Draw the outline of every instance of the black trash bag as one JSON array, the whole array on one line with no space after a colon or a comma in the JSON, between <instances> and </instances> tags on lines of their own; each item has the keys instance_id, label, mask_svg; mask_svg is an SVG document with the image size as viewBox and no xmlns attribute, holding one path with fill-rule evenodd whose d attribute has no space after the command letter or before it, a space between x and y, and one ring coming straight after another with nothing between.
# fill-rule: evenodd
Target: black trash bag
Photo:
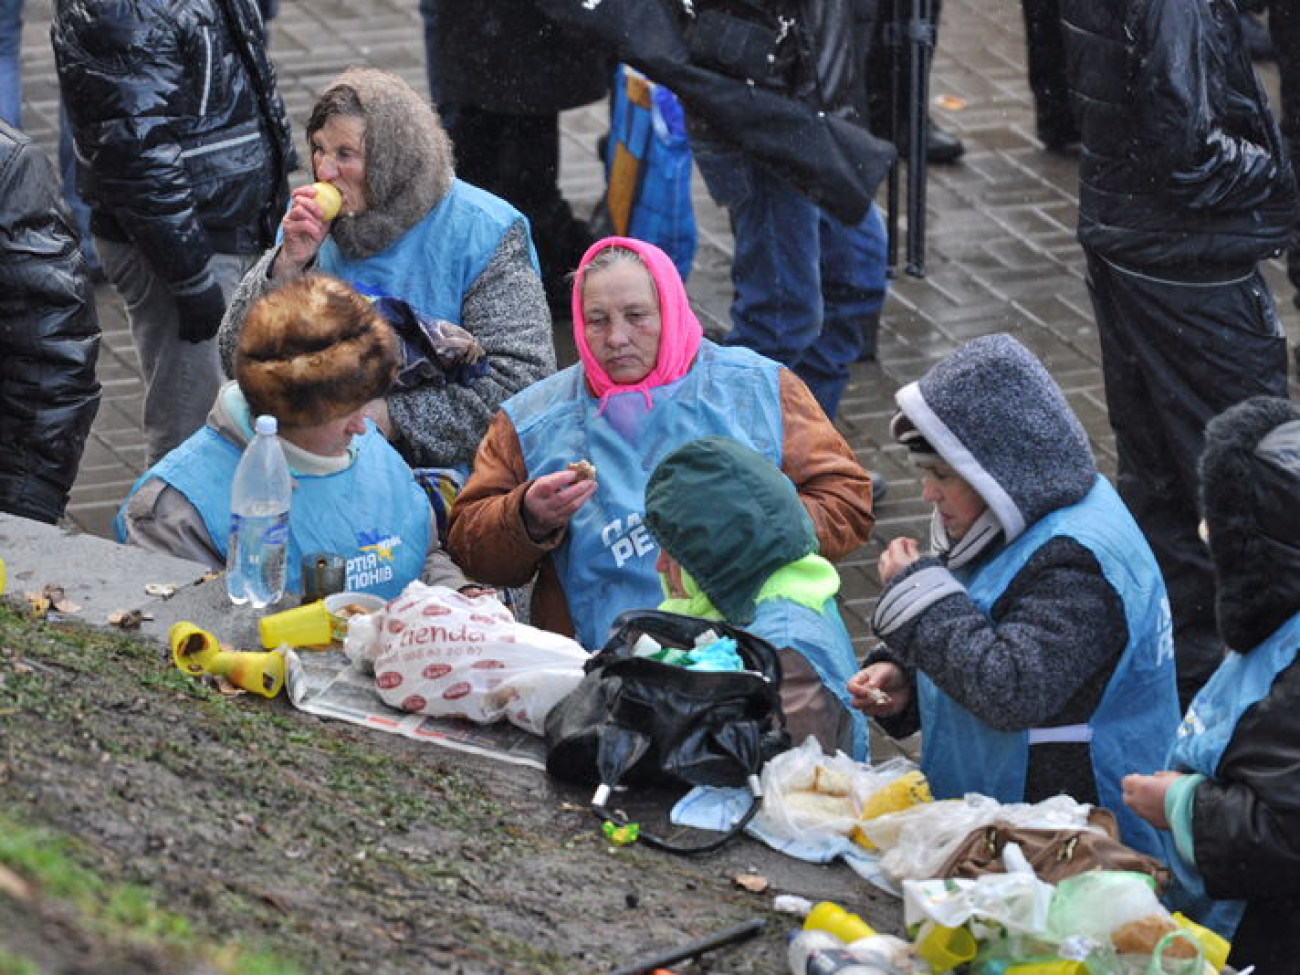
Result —
<instances>
[{"instance_id":1,"label":"black trash bag","mask_svg":"<svg viewBox=\"0 0 1300 975\"><path fill-rule=\"evenodd\" d=\"M622 825L620 817L605 808L612 790L620 785L749 787L754 797L747 815L719 839L700 846L681 847L642 831L641 841L672 852L693 853L716 849L743 829L762 803L758 775L766 760L791 746L780 703L781 668L775 647L755 635L724 623L656 611L642 610L623 613L615 621L608 643L586 663L583 682L552 709L545 723L548 774L567 781L598 785L591 804L598 818ZM710 630L734 640L747 669L739 672L700 672L634 655L633 646L644 633L663 646L693 648L696 637Z\"/></svg>"}]
</instances>

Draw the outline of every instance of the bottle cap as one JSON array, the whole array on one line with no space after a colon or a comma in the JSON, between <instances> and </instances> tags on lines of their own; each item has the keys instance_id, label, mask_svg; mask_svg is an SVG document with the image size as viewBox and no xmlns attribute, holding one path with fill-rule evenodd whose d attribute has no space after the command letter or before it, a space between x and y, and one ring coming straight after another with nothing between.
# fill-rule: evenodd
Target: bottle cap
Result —
<instances>
[{"instance_id":1,"label":"bottle cap","mask_svg":"<svg viewBox=\"0 0 1300 975\"><path fill-rule=\"evenodd\" d=\"M255 423L255 429L256 433L264 435L275 435L278 431L278 422L275 416L267 414L257 416Z\"/></svg>"}]
</instances>

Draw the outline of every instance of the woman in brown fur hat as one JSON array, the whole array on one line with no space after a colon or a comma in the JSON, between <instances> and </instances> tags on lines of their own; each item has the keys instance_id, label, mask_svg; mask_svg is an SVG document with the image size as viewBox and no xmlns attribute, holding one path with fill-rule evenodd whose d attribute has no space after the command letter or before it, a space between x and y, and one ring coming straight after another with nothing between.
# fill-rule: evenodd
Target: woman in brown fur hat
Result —
<instances>
[{"instance_id":1,"label":"woman in brown fur hat","mask_svg":"<svg viewBox=\"0 0 1300 975\"><path fill-rule=\"evenodd\" d=\"M417 577L428 583L466 589L470 584L442 549L427 499L403 459L365 416L366 406L390 388L398 365L397 343L389 324L349 284L322 274L306 274L263 297L250 308L234 358L236 381L224 385L204 427L145 473L123 504L117 522L119 540L221 568L226 564L232 478L243 450L251 438L254 418L262 413L277 416L284 451L294 480L286 590L301 592L300 565L302 553L323 551L343 555L347 568L346 588L391 598Z\"/></svg>"},{"instance_id":2,"label":"woman in brown fur hat","mask_svg":"<svg viewBox=\"0 0 1300 975\"><path fill-rule=\"evenodd\" d=\"M550 318L525 218L507 202L455 178L450 141L430 103L396 75L374 69L350 68L333 81L318 101L306 126L313 179L330 183L343 198L339 215L327 220L313 186L298 187L281 224L282 239L244 278L222 325L218 342L227 373L233 375L235 354L248 305L266 291L311 269L333 274L370 296L402 300L424 319L452 323L472 335L485 354L485 373L463 382L438 374L411 388L392 389L371 408L371 415L412 467L457 468L466 473L493 413L508 396L555 371Z\"/></svg>"}]
</instances>

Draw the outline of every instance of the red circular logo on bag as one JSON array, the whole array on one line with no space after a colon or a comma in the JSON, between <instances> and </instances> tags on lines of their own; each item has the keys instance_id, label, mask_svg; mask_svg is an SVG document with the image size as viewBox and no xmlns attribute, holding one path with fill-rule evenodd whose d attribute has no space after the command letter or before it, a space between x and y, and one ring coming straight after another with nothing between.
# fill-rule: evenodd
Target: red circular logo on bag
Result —
<instances>
[{"instance_id":1,"label":"red circular logo on bag","mask_svg":"<svg viewBox=\"0 0 1300 975\"><path fill-rule=\"evenodd\" d=\"M383 690L390 690L399 686L403 681L403 677L399 672L393 671L387 671L376 676L376 683L379 688Z\"/></svg>"},{"instance_id":2,"label":"red circular logo on bag","mask_svg":"<svg viewBox=\"0 0 1300 975\"><path fill-rule=\"evenodd\" d=\"M496 659L486 659L475 662L471 665L473 669L500 669L506 666L504 662Z\"/></svg>"},{"instance_id":3,"label":"red circular logo on bag","mask_svg":"<svg viewBox=\"0 0 1300 975\"><path fill-rule=\"evenodd\" d=\"M427 702L425 698L419 695L410 695L401 702L400 707L403 710L416 713L421 712L426 708Z\"/></svg>"},{"instance_id":4,"label":"red circular logo on bag","mask_svg":"<svg viewBox=\"0 0 1300 975\"><path fill-rule=\"evenodd\" d=\"M462 681L452 685L443 692L442 697L446 700L455 700L466 696L471 693L472 687L470 683Z\"/></svg>"},{"instance_id":5,"label":"red circular logo on bag","mask_svg":"<svg viewBox=\"0 0 1300 975\"><path fill-rule=\"evenodd\" d=\"M406 628L406 624L399 619L393 617L389 617L386 624L388 632L396 634L401 632Z\"/></svg>"},{"instance_id":6,"label":"red circular logo on bag","mask_svg":"<svg viewBox=\"0 0 1300 975\"><path fill-rule=\"evenodd\" d=\"M437 680L444 677L452 671L452 666L444 663L434 663L427 666L422 670L422 675L425 679L432 680Z\"/></svg>"},{"instance_id":7,"label":"red circular logo on bag","mask_svg":"<svg viewBox=\"0 0 1300 975\"><path fill-rule=\"evenodd\" d=\"M429 617L434 617L452 614L452 609L437 604L431 603L422 608L422 615Z\"/></svg>"}]
</instances>

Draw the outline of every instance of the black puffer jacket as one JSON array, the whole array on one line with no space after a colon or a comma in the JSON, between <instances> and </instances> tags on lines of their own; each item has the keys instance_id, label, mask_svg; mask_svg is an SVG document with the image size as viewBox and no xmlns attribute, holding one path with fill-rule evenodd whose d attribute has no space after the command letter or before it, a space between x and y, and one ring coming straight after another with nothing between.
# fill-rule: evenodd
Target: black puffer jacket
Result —
<instances>
[{"instance_id":1,"label":"black puffer jacket","mask_svg":"<svg viewBox=\"0 0 1300 975\"><path fill-rule=\"evenodd\" d=\"M1247 268L1285 246L1296 217L1296 189L1282 141L1241 40L1233 0L1061 0L1071 86L1082 136L1079 236L1082 245L1123 267L1176 269Z\"/></svg>"},{"instance_id":2,"label":"black puffer jacket","mask_svg":"<svg viewBox=\"0 0 1300 975\"><path fill-rule=\"evenodd\" d=\"M78 186L93 210L92 229L98 235L135 244L149 259L155 271L177 291L201 277L213 252L257 254L270 245L288 198L287 173L296 165L289 124L264 47L262 19L253 0L120 0L111 4L86 0L57 0L51 33L63 98L69 112L80 161Z\"/></svg>"},{"instance_id":3,"label":"black puffer jacket","mask_svg":"<svg viewBox=\"0 0 1300 975\"><path fill-rule=\"evenodd\" d=\"M0 511L53 523L62 515L100 399L100 386L94 373L101 336L88 271L52 166L21 132L0 121Z\"/></svg>"},{"instance_id":4,"label":"black puffer jacket","mask_svg":"<svg viewBox=\"0 0 1300 975\"><path fill-rule=\"evenodd\" d=\"M1300 658L1280 671L1267 694L1241 714L1212 778L1196 787L1192 826L1196 864L1211 897L1247 900L1246 912L1234 938L1230 960L1239 971L1250 963L1261 972L1294 972L1300 951L1300 930L1294 921L1300 909L1300 692ZM1218 591L1216 610L1226 644L1238 652L1249 653L1300 610L1300 511L1294 501L1300 493L1300 409L1286 400L1260 397L1242 403L1210 422L1202 466L1202 507L1208 529Z\"/></svg>"}]
</instances>

